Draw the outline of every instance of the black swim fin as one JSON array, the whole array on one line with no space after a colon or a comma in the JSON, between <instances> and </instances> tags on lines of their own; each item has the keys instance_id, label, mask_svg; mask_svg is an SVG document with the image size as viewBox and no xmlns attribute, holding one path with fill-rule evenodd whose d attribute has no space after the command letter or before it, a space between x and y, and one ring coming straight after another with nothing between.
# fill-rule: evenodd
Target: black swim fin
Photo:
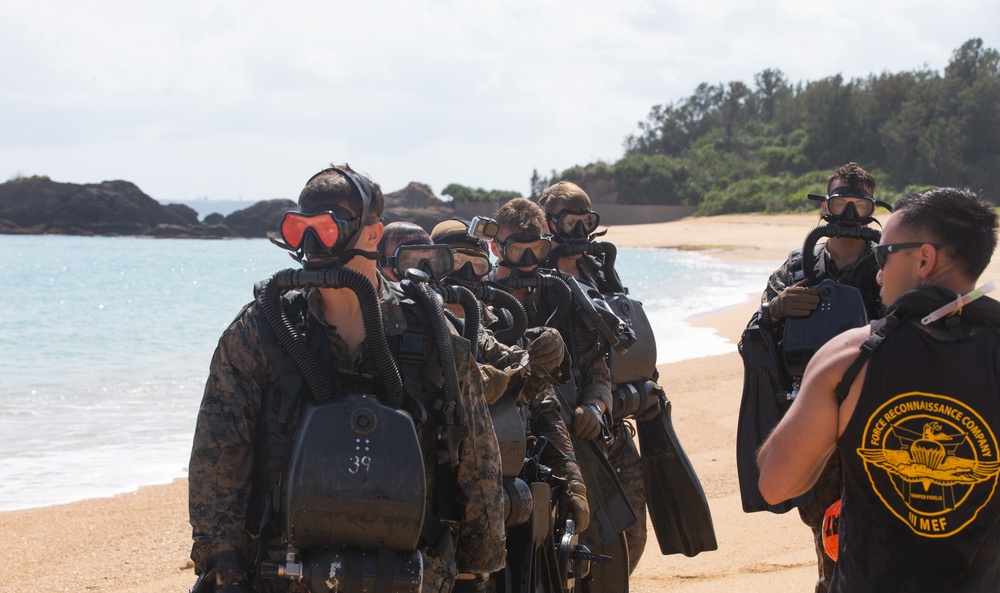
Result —
<instances>
[{"instance_id":1,"label":"black swim fin","mask_svg":"<svg viewBox=\"0 0 1000 593\"><path fill-rule=\"evenodd\" d=\"M671 403L662 395L663 405L661 412L652 419L637 421L641 465L648 512L662 555L681 553L690 557L704 551L716 550L718 546L710 511L704 491L696 474L673 429L671 418Z\"/></svg>"},{"instance_id":2,"label":"black swim fin","mask_svg":"<svg viewBox=\"0 0 1000 593\"><path fill-rule=\"evenodd\" d=\"M774 505L767 503L759 491L758 483L760 475L756 460L757 451L788 409L791 403L784 395L791 390L791 380L778 359L778 351L772 330L752 324L744 330L739 345L739 351L744 361L744 383L738 422L736 451L738 476L743 510L747 512L769 511L775 513L784 513L797 506L811 502L815 497L811 490L797 498Z\"/></svg>"}]
</instances>

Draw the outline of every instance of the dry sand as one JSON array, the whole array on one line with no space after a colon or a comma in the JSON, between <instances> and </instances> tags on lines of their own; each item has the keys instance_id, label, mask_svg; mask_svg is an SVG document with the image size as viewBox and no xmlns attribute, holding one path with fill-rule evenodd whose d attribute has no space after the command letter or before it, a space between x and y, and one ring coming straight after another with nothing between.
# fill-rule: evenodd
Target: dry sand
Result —
<instances>
[{"instance_id":1,"label":"dry sand","mask_svg":"<svg viewBox=\"0 0 1000 593\"><path fill-rule=\"evenodd\" d=\"M742 387L742 364L736 352L660 366L661 380L673 405L673 424L702 482L712 511L720 549L693 557L660 555L652 531L643 557L632 579L631 590L640 593L667 591L692 593L740 590L744 592L811 591L815 576L815 562L810 533L795 514L742 513L735 466L736 427ZM0 592L15 593L42 591L95 591L113 593L185 592L195 580L188 556L190 546L186 479L168 485L142 488L138 492L41 509L0 513ZM621 247L668 247L695 249L728 260L758 260L780 265L790 250L798 246L817 220L815 215L739 216L683 219L675 222L613 227L605 238ZM715 328L734 345L756 305L751 303L697 320L698 325ZM984 278L998 278L995 264Z\"/></svg>"}]
</instances>

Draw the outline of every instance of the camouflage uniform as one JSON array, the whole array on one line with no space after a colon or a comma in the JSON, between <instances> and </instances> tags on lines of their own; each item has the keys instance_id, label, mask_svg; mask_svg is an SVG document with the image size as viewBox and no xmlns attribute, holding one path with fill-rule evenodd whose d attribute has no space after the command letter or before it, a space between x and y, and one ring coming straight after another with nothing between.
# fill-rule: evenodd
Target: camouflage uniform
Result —
<instances>
[{"instance_id":1,"label":"camouflage uniform","mask_svg":"<svg viewBox=\"0 0 1000 593\"><path fill-rule=\"evenodd\" d=\"M836 563L825 553L823 544L822 523L826 510L841 497L841 471L839 454L834 451L814 486L815 501L798 507L800 518L812 530L817 561L818 578L815 593L825 593L829 588ZM883 312L879 294L881 289L876 282L874 272L852 283L852 275L861 258L840 270L827 251L825 242L814 247L816 282L829 278L843 284L855 285L861 292L869 319L881 318ZM766 288L761 298L761 303L768 303L784 288L802 281L806 277L802 267L801 250L791 251L788 259L770 277ZM779 350L784 319L773 323ZM873 249L873 244L869 244L864 256Z\"/></svg>"},{"instance_id":2,"label":"camouflage uniform","mask_svg":"<svg viewBox=\"0 0 1000 593\"><path fill-rule=\"evenodd\" d=\"M560 479L583 482L568 429L562 415L561 405L549 379L526 368L527 353L524 341L518 346L508 346L496 340L493 333L485 327L496 321L497 317L483 305L482 310L483 329L480 333L479 351L480 357L486 364L505 371L511 378L506 391L513 395L516 402L526 404L529 412L529 426L531 435L545 437L547 443L542 455L542 462L553 470L553 475ZM561 379L557 372L555 379Z\"/></svg>"},{"instance_id":3,"label":"camouflage uniform","mask_svg":"<svg viewBox=\"0 0 1000 593\"><path fill-rule=\"evenodd\" d=\"M641 470L641 460L635 441L635 424L621 420L611 428L615 440L608 450L608 460L615 469L619 480L636 515L636 522L625 531L629 554L629 566L630 574L634 571L643 553L647 539L646 508L645 492ZM608 285L604 278L600 263L593 256L585 255L576 262L584 280L601 291L608 292ZM621 284L615 271L615 283ZM610 383L610 371L607 377Z\"/></svg>"},{"instance_id":4,"label":"camouflage uniform","mask_svg":"<svg viewBox=\"0 0 1000 593\"><path fill-rule=\"evenodd\" d=\"M254 303L247 306L221 337L213 358L197 423L189 468L189 510L194 542L191 553L197 574L204 572L213 558L222 553L234 554L246 569L252 570L259 542L261 512L255 496L262 485L254 482L263 460L255 460L260 424L268 394L280 394L279 378L273 362L267 359L259 328L260 308ZM469 433L460 444L460 464L453 470L457 489L454 501L459 519L453 551L442 554L422 539L420 549L424 557L424 591L450 591L455 572L490 573L503 566L504 550L503 511L498 447L482 393L482 382L474 367L468 342L453 333L453 343L460 386L458 406L465 409ZM363 344L351 353L335 328L323 322L321 293L308 290L308 327L325 334L333 360L324 361L364 372L374 369L371 354ZM380 282L379 291L387 335L399 335L407 326L400 297L386 282ZM259 581L264 590L296 591L300 584L288 579ZM425 467L428 479L426 513L438 508L432 476L441 468ZM434 442L434 421L416 426L422 443ZM427 381L421 394L407 394L408 398L419 397L424 406L434 400L434 386Z\"/></svg>"}]
</instances>

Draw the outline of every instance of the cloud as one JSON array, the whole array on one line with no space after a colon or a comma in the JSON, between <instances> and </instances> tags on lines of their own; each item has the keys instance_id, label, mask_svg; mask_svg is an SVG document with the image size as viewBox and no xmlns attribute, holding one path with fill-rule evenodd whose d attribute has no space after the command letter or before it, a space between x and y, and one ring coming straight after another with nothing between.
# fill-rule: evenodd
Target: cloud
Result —
<instances>
[{"instance_id":1,"label":"cloud","mask_svg":"<svg viewBox=\"0 0 1000 593\"><path fill-rule=\"evenodd\" d=\"M954 49L973 36L996 48L1000 6L985 0L937 4L891 0L884 2L660 2L628 0L611 4L594 0L541 2L373 1L364 3L313 1L285 3L174 0L170 2L7 0L0 7L0 67L8 76L0 92L0 161L8 168L0 174L46 174L61 181L88 182L109 178L129 179L160 201L202 196L260 199L292 196L310 174L334 159L368 171L390 191L416 179L439 190L449 183L527 192L531 173L621 157L623 142L653 105L673 102L688 96L699 83L739 80L752 85L754 72L778 67L795 83L842 73L847 78L922 67L942 70Z\"/></svg>"}]
</instances>

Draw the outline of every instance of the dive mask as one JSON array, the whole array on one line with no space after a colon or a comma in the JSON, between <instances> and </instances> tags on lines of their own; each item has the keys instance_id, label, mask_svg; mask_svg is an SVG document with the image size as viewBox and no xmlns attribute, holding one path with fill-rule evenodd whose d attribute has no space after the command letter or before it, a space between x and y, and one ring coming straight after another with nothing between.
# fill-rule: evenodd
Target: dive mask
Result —
<instances>
[{"instance_id":1,"label":"dive mask","mask_svg":"<svg viewBox=\"0 0 1000 593\"><path fill-rule=\"evenodd\" d=\"M362 227L360 218L342 219L332 210L313 214L308 214L291 210L284 213L279 228L282 239L289 248L297 250L305 247L310 238L319 244L310 247L331 250L344 242Z\"/></svg>"},{"instance_id":2,"label":"dive mask","mask_svg":"<svg viewBox=\"0 0 1000 593\"><path fill-rule=\"evenodd\" d=\"M488 256L482 251L475 249L468 249L451 245L454 263L454 267L450 277L469 282L478 284L490 271L492 266Z\"/></svg>"},{"instance_id":3,"label":"dive mask","mask_svg":"<svg viewBox=\"0 0 1000 593\"><path fill-rule=\"evenodd\" d=\"M588 240L589 235L596 230L600 222L600 217L598 213L593 211L582 212L573 212L566 209L556 214L547 216L552 225L557 236L562 239L575 242L580 242Z\"/></svg>"},{"instance_id":4,"label":"dive mask","mask_svg":"<svg viewBox=\"0 0 1000 593\"><path fill-rule=\"evenodd\" d=\"M448 245L422 244L404 244L397 247L394 255L384 258L381 266L393 268L398 278L404 278L407 269L417 269L427 274L433 280L440 280L452 273L454 266L452 251Z\"/></svg>"},{"instance_id":5,"label":"dive mask","mask_svg":"<svg viewBox=\"0 0 1000 593\"><path fill-rule=\"evenodd\" d=\"M848 226L862 226L875 220L873 216L876 204L874 198L868 195L863 189L842 186L834 189L826 196L820 196L816 194L809 194L809 199L824 201L827 206L827 213L822 218L828 222Z\"/></svg>"},{"instance_id":6,"label":"dive mask","mask_svg":"<svg viewBox=\"0 0 1000 593\"><path fill-rule=\"evenodd\" d=\"M523 267L536 266L548 255L552 248L551 240L547 237L529 236L514 234L502 242L498 242L498 247L504 261L500 264L509 267Z\"/></svg>"},{"instance_id":7,"label":"dive mask","mask_svg":"<svg viewBox=\"0 0 1000 593\"><path fill-rule=\"evenodd\" d=\"M363 227L374 224L381 218L371 212L374 200L370 183L365 177L340 167L333 166L316 173L307 181L307 185L320 175L331 172L338 172L355 188L361 197L362 207L361 215L357 216L346 207L334 204L329 210L303 211L288 210L283 214L279 227L281 242L272 237L271 242L291 252L293 259L300 262L305 269L319 269L342 266L356 255L361 255L370 259L377 259L377 253L354 249Z\"/></svg>"}]
</instances>

